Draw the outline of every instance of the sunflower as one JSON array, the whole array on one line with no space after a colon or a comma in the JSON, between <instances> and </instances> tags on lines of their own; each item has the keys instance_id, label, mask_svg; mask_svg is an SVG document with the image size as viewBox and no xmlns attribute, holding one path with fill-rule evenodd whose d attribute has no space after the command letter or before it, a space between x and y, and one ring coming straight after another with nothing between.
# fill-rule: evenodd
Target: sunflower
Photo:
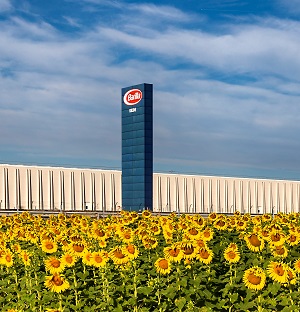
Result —
<instances>
[{"instance_id":1,"label":"sunflower","mask_svg":"<svg viewBox=\"0 0 300 312\"><path fill-rule=\"evenodd\" d=\"M248 269L244 272L243 279L243 281L246 287L253 290L261 290L265 285L266 279L266 275L263 270L263 269L256 266L253 267Z\"/></svg>"},{"instance_id":2,"label":"sunflower","mask_svg":"<svg viewBox=\"0 0 300 312\"><path fill-rule=\"evenodd\" d=\"M180 249L182 250L183 254L183 258L186 259L191 259L195 258L196 254L197 247L195 247L193 242L189 241L182 241L180 245Z\"/></svg>"},{"instance_id":3,"label":"sunflower","mask_svg":"<svg viewBox=\"0 0 300 312\"><path fill-rule=\"evenodd\" d=\"M30 260L31 254L29 253L27 252L29 251L23 250L20 254L22 260L25 266L29 266L31 263L31 258Z\"/></svg>"},{"instance_id":4,"label":"sunflower","mask_svg":"<svg viewBox=\"0 0 300 312\"><path fill-rule=\"evenodd\" d=\"M213 212L214 213L210 213L208 217L208 220L213 223L217 218L218 217L217 213Z\"/></svg>"},{"instance_id":5,"label":"sunflower","mask_svg":"<svg viewBox=\"0 0 300 312\"><path fill-rule=\"evenodd\" d=\"M247 228L248 222L243 219L239 219L238 221L237 219L236 226L235 224L237 230L239 231L243 231Z\"/></svg>"},{"instance_id":6,"label":"sunflower","mask_svg":"<svg viewBox=\"0 0 300 312\"><path fill-rule=\"evenodd\" d=\"M297 280L296 279L296 274L294 270L287 265L286 264L286 268L288 277L288 284L295 285Z\"/></svg>"},{"instance_id":7,"label":"sunflower","mask_svg":"<svg viewBox=\"0 0 300 312\"><path fill-rule=\"evenodd\" d=\"M268 266L267 271L271 279L282 284L284 284L288 282L288 272L284 263L280 262L271 261L269 265Z\"/></svg>"},{"instance_id":8,"label":"sunflower","mask_svg":"<svg viewBox=\"0 0 300 312\"><path fill-rule=\"evenodd\" d=\"M222 217L218 218L219 219L215 220L213 224L216 229L221 230L225 230L229 227L228 226L227 222L225 218L220 218Z\"/></svg>"},{"instance_id":9,"label":"sunflower","mask_svg":"<svg viewBox=\"0 0 300 312\"><path fill-rule=\"evenodd\" d=\"M13 256L11 252L9 251L11 250L6 250L2 253L0 260L0 264L2 264L6 266L6 267L10 267L13 266Z\"/></svg>"},{"instance_id":10,"label":"sunflower","mask_svg":"<svg viewBox=\"0 0 300 312\"><path fill-rule=\"evenodd\" d=\"M284 234L282 232L276 231L272 231L270 234L268 239L269 243L271 243L276 246L279 246L284 244L285 240L286 239Z\"/></svg>"},{"instance_id":11,"label":"sunflower","mask_svg":"<svg viewBox=\"0 0 300 312\"><path fill-rule=\"evenodd\" d=\"M101 241L106 239L108 236L108 232L103 229L99 228L93 228L92 231L92 236L93 238Z\"/></svg>"},{"instance_id":12,"label":"sunflower","mask_svg":"<svg viewBox=\"0 0 300 312\"><path fill-rule=\"evenodd\" d=\"M205 247L201 248L199 248L201 249L197 252L196 257L198 260L205 264L210 264L213 258L213 251L208 248L203 248Z\"/></svg>"},{"instance_id":13,"label":"sunflower","mask_svg":"<svg viewBox=\"0 0 300 312\"><path fill-rule=\"evenodd\" d=\"M63 271L65 267L64 263L59 259L55 257L51 257L45 260L44 261L46 270L50 272L52 274L59 273Z\"/></svg>"},{"instance_id":14,"label":"sunflower","mask_svg":"<svg viewBox=\"0 0 300 312\"><path fill-rule=\"evenodd\" d=\"M134 238L134 235L131 229L129 228L127 229L120 229L120 231L118 231L119 236L123 242L128 243L129 243L133 242Z\"/></svg>"},{"instance_id":15,"label":"sunflower","mask_svg":"<svg viewBox=\"0 0 300 312\"><path fill-rule=\"evenodd\" d=\"M195 215L192 219L195 224L201 229L203 229L206 223L206 221L202 216L198 215L196 217Z\"/></svg>"},{"instance_id":16,"label":"sunflower","mask_svg":"<svg viewBox=\"0 0 300 312\"><path fill-rule=\"evenodd\" d=\"M183 257L183 253L181 249L175 245L172 246L164 248L164 254L165 258L166 258L172 262L180 262Z\"/></svg>"},{"instance_id":17,"label":"sunflower","mask_svg":"<svg viewBox=\"0 0 300 312\"><path fill-rule=\"evenodd\" d=\"M87 251L89 250L85 250L82 255L81 258L82 258L82 262L87 265L92 265L92 259L93 255L92 252Z\"/></svg>"},{"instance_id":18,"label":"sunflower","mask_svg":"<svg viewBox=\"0 0 300 312\"><path fill-rule=\"evenodd\" d=\"M147 210L144 210L142 213L142 217L148 219L149 217L150 219L152 215L151 211Z\"/></svg>"},{"instance_id":19,"label":"sunflower","mask_svg":"<svg viewBox=\"0 0 300 312\"><path fill-rule=\"evenodd\" d=\"M165 258L160 258L158 259L157 259L154 265L155 265L157 273L165 275L170 273L171 271L171 265L169 260Z\"/></svg>"},{"instance_id":20,"label":"sunflower","mask_svg":"<svg viewBox=\"0 0 300 312\"><path fill-rule=\"evenodd\" d=\"M294 264L294 268L297 273L300 273L300 258L296 259L298 260L295 260Z\"/></svg>"},{"instance_id":21,"label":"sunflower","mask_svg":"<svg viewBox=\"0 0 300 312\"><path fill-rule=\"evenodd\" d=\"M43 239L41 243L42 250L46 253L55 253L57 251L58 247L57 243L55 241L47 239Z\"/></svg>"},{"instance_id":22,"label":"sunflower","mask_svg":"<svg viewBox=\"0 0 300 312\"><path fill-rule=\"evenodd\" d=\"M81 257L84 253L85 249L85 243L82 241L78 242L74 242L69 245L69 248L70 252L71 252L76 255Z\"/></svg>"},{"instance_id":23,"label":"sunflower","mask_svg":"<svg viewBox=\"0 0 300 312\"><path fill-rule=\"evenodd\" d=\"M235 248L233 248L227 247L224 252L224 256L225 260L229 262L230 263L237 263L240 259L240 255L239 251Z\"/></svg>"},{"instance_id":24,"label":"sunflower","mask_svg":"<svg viewBox=\"0 0 300 312\"><path fill-rule=\"evenodd\" d=\"M62 263L67 267L71 267L75 265L77 258L76 256L71 253L66 252L68 253L63 254L61 258Z\"/></svg>"},{"instance_id":25,"label":"sunflower","mask_svg":"<svg viewBox=\"0 0 300 312\"><path fill-rule=\"evenodd\" d=\"M252 251L257 252L262 251L264 247L264 242L258 234L254 233L250 234L249 234L244 237L245 240L248 248Z\"/></svg>"},{"instance_id":26,"label":"sunflower","mask_svg":"<svg viewBox=\"0 0 300 312\"><path fill-rule=\"evenodd\" d=\"M291 246L294 246L299 244L300 240L299 234L297 233L290 232L290 233L286 238L286 243Z\"/></svg>"},{"instance_id":27,"label":"sunflower","mask_svg":"<svg viewBox=\"0 0 300 312\"><path fill-rule=\"evenodd\" d=\"M129 261L129 257L127 256L126 252L124 252L123 248L119 246L116 246L113 250L109 252L109 256L113 261L116 264L121 265L125 264Z\"/></svg>"},{"instance_id":28,"label":"sunflower","mask_svg":"<svg viewBox=\"0 0 300 312\"><path fill-rule=\"evenodd\" d=\"M283 245L278 245L280 246L273 245L271 248L272 255L275 257L284 258L286 258L288 254L288 252L287 248Z\"/></svg>"},{"instance_id":29,"label":"sunflower","mask_svg":"<svg viewBox=\"0 0 300 312\"><path fill-rule=\"evenodd\" d=\"M129 258L132 259L136 259L138 257L139 253L139 251L137 247L133 244L129 244L124 247L124 251Z\"/></svg>"},{"instance_id":30,"label":"sunflower","mask_svg":"<svg viewBox=\"0 0 300 312\"><path fill-rule=\"evenodd\" d=\"M142 241L145 248L148 249L154 249L156 248L158 244L158 240L156 238L148 236L147 236L145 237L144 237Z\"/></svg>"},{"instance_id":31,"label":"sunflower","mask_svg":"<svg viewBox=\"0 0 300 312\"><path fill-rule=\"evenodd\" d=\"M213 239L214 232L212 228L211 228L208 227L204 229L201 234L202 234L201 237L204 241L209 241Z\"/></svg>"},{"instance_id":32,"label":"sunflower","mask_svg":"<svg viewBox=\"0 0 300 312\"><path fill-rule=\"evenodd\" d=\"M103 267L105 266L107 261L108 261L107 253L106 253L102 251L98 251L100 252L93 252L92 255L91 264L95 267Z\"/></svg>"},{"instance_id":33,"label":"sunflower","mask_svg":"<svg viewBox=\"0 0 300 312\"><path fill-rule=\"evenodd\" d=\"M50 276L46 276L44 284L50 291L59 293L64 291L70 287L70 285L69 283L63 276L56 273L55 274Z\"/></svg>"},{"instance_id":34,"label":"sunflower","mask_svg":"<svg viewBox=\"0 0 300 312\"><path fill-rule=\"evenodd\" d=\"M191 228L187 228L184 232L184 233L188 239L195 240L199 239L200 238L202 233L201 232L200 230L195 227L189 227Z\"/></svg>"}]
</instances>

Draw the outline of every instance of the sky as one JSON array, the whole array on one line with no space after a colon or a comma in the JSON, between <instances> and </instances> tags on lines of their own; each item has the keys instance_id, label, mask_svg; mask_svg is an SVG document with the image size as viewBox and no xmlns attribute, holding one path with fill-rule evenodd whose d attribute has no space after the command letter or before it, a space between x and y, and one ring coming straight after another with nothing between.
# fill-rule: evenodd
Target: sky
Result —
<instances>
[{"instance_id":1,"label":"sky","mask_svg":"<svg viewBox=\"0 0 300 312\"><path fill-rule=\"evenodd\" d=\"M0 163L112 169L121 169L121 88L141 83L152 83L154 91L154 172L172 172L195 174L300 180L300 0L174 0L146 1L92 0L0 0Z\"/></svg>"}]
</instances>

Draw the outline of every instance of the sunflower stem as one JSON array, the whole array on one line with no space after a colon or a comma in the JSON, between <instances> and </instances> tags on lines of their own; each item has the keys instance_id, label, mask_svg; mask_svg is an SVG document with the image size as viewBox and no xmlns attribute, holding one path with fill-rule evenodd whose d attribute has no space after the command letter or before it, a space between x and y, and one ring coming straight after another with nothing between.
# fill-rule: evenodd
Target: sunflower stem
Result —
<instances>
[{"instance_id":1,"label":"sunflower stem","mask_svg":"<svg viewBox=\"0 0 300 312\"><path fill-rule=\"evenodd\" d=\"M73 278L74 282L75 298L75 306L77 306L79 302L78 296L78 292L77 287L78 286L76 278L76 273L74 267L73 269Z\"/></svg>"}]
</instances>

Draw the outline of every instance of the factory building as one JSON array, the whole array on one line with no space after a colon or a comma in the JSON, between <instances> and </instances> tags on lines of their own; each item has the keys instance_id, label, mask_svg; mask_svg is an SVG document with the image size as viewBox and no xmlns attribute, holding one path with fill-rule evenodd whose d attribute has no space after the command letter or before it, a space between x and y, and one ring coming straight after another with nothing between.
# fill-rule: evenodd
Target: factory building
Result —
<instances>
[{"instance_id":1,"label":"factory building","mask_svg":"<svg viewBox=\"0 0 300 312\"><path fill-rule=\"evenodd\" d=\"M131 210L131 207L122 207L122 172L117 170L85 169L57 167L12 165L0 164L0 210L40 210L63 211L93 211L104 212L117 211L121 209ZM193 175L166 173L153 173L153 212L207 213L213 212L224 213L232 213L237 210L243 213L255 213L300 212L300 181L262 179ZM146 209L141 202L140 210Z\"/></svg>"}]
</instances>

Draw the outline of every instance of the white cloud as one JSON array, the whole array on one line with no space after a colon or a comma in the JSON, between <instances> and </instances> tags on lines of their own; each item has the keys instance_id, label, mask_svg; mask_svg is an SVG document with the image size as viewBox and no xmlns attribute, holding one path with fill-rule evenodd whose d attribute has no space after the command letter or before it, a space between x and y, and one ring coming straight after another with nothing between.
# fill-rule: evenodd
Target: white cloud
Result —
<instances>
[{"instance_id":1,"label":"white cloud","mask_svg":"<svg viewBox=\"0 0 300 312\"><path fill-rule=\"evenodd\" d=\"M281 165L285 162L286 153L299 154L300 148L297 136L300 130L299 97L299 83L300 64L298 30L299 24L295 22L275 20L261 21L255 25L227 25L225 34L174 27L159 31L154 27L140 29L136 34L133 22L128 21L120 31L119 24L114 28L102 25L85 32L67 35L45 22L30 22L15 17L0 24L0 87L1 91L0 108L0 145L8 147L17 146L19 150L57 157L97 157L108 160L114 159L116 163L120 160L120 87L145 82L154 83L155 158L162 161L171 155L175 162L183 164L188 158L192 163L235 166L268 165L271 154L282 156ZM142 4L138 6L141 17L150 20L160 7ZM175 20L177 15L181 17L181 11L168 8L167 18ZM298 160L294 160L287 164L299 169ZM191 66L181 69L180 62L186 62ZM254 78L246 82L230 76L245 78ZM163 21L167 16L159 15ZM284 143L285 151L280 151ZM140 35L144 30L147 36Z\"/></svg>"},{"instance_id":2,"label":"white cloud","mask_svg":"<svg viewBox=\"0 0 300 312\"><path fill-rule=\"evenodd\" d=\"M13 8L12 7L10 0L0 0L0 12L4 12L9 11Z\"/></svg>"}]
</instances>

